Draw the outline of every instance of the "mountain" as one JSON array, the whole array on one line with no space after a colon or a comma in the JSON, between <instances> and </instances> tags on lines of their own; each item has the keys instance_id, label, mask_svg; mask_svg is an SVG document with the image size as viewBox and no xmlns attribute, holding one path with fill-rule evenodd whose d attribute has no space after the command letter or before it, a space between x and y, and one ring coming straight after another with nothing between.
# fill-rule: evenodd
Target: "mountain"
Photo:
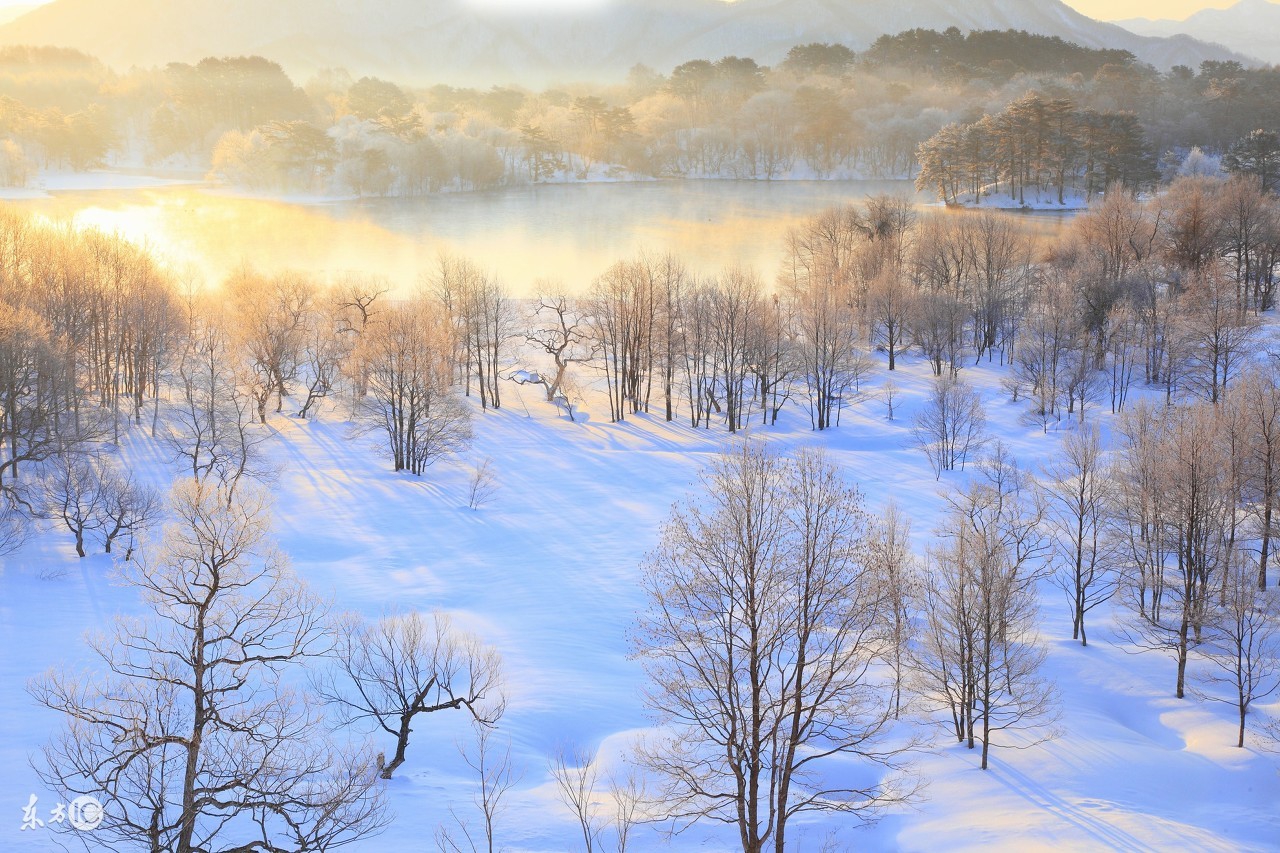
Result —
<instances>
[{"instance_id":1,"label":"mountain","mask_svg":"<svg viewBox=\"0 0 1280 853\"><path fill-rule=\"evenodd\" d=\"M1204 59L1241 59L1226 50L1185 37L1151 38L1087 18L1058 0L779 0L613 0L603 6L571 12L518 12L474 5L465 0L55 0L0 28L0 44L53 44L81 49L118 68L196 60L209 55L261 54L279 62L297 78L324 67L345 67L354 75L374 74L404 81L469 82L519 81L531 84L574 78L619 78L637 62L665 71L689 59L741 55L776 64L794 44L820 41L864 48L880 35L913 28L1016 29L1056 36L1087 46L1123 48L1158 67L1198 63Z\"/></svg>"},{"instance_id":2,"label":"mountain","mask_svg":"<svg viewBox=\"0 0 1280 853\"><path fill-rule=\"evenodd\" d=\"M1209 9L1201 11L1182 21L1168 20L1133 19L1116 22L1121 26L1137 34L1153 37L1166 37L1183 34L1202 40L1216 43L1271 64L1280 64L1280 5L1266 0L1241 0L1235 5L1226 9Z\"/></svg>"},{"instance_id":3,"label":"mountain","mask_svg":"<svg viewBox=\"0 0 1280 853\"><path fill-rule=\"evenodd\" d=\"M24 5L4 6L0 7L0 25L10 22L35 9L38 8L38 4L31 4L29 5Z\"/></svg>"}]
</instances>

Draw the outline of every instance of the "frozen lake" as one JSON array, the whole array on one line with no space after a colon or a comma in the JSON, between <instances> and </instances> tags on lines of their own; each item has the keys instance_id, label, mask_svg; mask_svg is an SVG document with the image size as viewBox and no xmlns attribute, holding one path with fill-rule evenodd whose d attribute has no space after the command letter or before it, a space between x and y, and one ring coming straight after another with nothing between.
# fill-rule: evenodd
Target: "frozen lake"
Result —
<instances>
[{"instance_id":1,"label":"frozen lake","mask_svg":"<svg viewBox=\"0 0 1280 853\"><path fill-rule=\"evenodd\" d=\"M924 204L908 181L757 182L728 180L548 185L410 199L379 199L303 203L247 197L194 186L54 192L50 197L13 202L54 219L94 226L145 242L176 267L214 283L245 263L263 271L293 269L328 276L354 270L384 276L397 288L412 287L442 251L467 256L496 273L514 295L532 294L539 279L559 280L569 291L583 288L614 262L642 251L677 253L695 273L713 273L735 264L755 267L771 282L782 256L783 237L790 226L825 208L882 193L902 194Z\"/></svg>"}]
</instances>

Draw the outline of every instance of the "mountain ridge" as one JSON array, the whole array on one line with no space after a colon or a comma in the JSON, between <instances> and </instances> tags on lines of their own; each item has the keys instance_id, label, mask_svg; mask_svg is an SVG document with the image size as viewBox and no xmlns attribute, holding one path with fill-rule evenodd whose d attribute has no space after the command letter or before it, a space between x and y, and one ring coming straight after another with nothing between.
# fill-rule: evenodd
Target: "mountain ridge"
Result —
<instances>
[{"instance_id":1,"label":"mountain ridge","mask_svg":"<svg viewBox=\"0 0 1280 853\"><path fill-rule=\"evenodd\" d=\"M1137 34L1150 37L1169 37L1181 34L1220 45L1271 64L1280 64L1280 5L1270 0L1241 0L1227 9L1205 9L1181 20L1136 18L1115 22L1119 25Z\"/></svg>"},{"instance_id":2,"label":"mountain ridge","mask_svg":"<svg viewBox=\"0 0 1280 853\"><path fill-rule=\"evenodd\" d=\"M207 55L261 54L281 64L299 77L325 67L345 67L355 76L370 74L411 82L542 82L571 79L619 79L638 62L665 71L689 59L740 55L773 65L794 45L813 41L838 42L862 50L879 36L913 28L1016 29L1060 37L1090 47L1120 47L1161 68L1213 59L1243 59L1227 50L1183 37L1150 38L1085 17L1058 0L983 0L958 6L939 0L743 0L730 4L716 0L617 0L600 8L550 14L479 8L460 0L274 0L226 0L214 5L202 0L56 0L0 27L0 44L53 44L80 49L119 69L195 61Z\"/></svg>"}]
</instances>

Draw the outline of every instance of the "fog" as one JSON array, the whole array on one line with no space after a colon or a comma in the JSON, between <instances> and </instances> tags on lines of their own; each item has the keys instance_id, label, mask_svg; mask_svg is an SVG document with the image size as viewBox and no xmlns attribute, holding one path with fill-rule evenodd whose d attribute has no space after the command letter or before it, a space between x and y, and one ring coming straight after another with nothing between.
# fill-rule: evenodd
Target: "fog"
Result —
<instances>
[{"instance_id":1,"label":"fog","mask_svg":"<svg viewBox=\"0 0 1280 853\"><path fill-rule=\"evenodd\" d=\"M400 293L412 288L443 253L467 256L498 276L514 295L533 295L539 280L559 281L570 291L582 290L613 262L644 252L676 252L694 272L710 274L732 265L754 267L769 281L776 274L787 228L828 206L856 201L876 193L914 194L908 182L806 182L684 181L540 186L402 200L390 199L303 204L217 192L195 187L67 192L20 203L23 207L53 220L120 234L151 249L182 274L209 285L244 264L262 271L301 270L324 279L350 270L385 277Z\"/></svg>"}]
</instances>

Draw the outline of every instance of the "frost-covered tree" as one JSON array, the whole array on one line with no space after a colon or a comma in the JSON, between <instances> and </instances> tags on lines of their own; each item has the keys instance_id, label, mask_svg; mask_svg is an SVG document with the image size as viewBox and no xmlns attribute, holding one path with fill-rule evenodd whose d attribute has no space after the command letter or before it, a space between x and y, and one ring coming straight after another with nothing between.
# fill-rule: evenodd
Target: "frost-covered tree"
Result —
<instances>
[{"instance_id":1,"label":"frost-covered tree","mask_svg":"<svg viewBox=\"0 0 1280 853\"><path fill-rule=\"evenodd\" d=\"M389 307L362 334L357 355L367 377L367 391L361 415L362 426L383 434L395 469L419 475L440 456L464 450L471 439L470 414L452 388L454 344L448 322L421 299Z\"/></svg>"},{"instance_id":2,"label":"frost-covered tree","mask_svg":"<svg viewBox=\"0 0 1280 853\"><path fill-rule=\"evenodd\" d=\"M1245 374L1228 395L1227 403L1236 409L1247 436L1243 450L1245 478L1244 489L1248 511L1254 516L1257 525L1258 553L1258 587L1265 590L1268 585L1268 569L1272 553L1272 542L1275 537L1275 516L1280 500L1280 369L1270 363Z\"/></svg>"},{"instance_id":3,"label":"frost-covered tree","mask_svg":"<svg viewBox=\"0 0 1280 853\"><path fill-rule=\"evenodd\" d=\"M49 323L33 310L12 305L0 299L0 491L7 491L12 499L15 480L26 465L46 460L66 450L65 436L60 434L59 424L66 402L65 364L58 354Z\"/></svg>"},{"instance_id":4,"label":"frost-covered tree","mask_svg":"<svg viewBox=\"0 0 1280 853\"><path fill-rule=\"evenodd\" d=\"M483 409L501 408L500 371L509 343L516 333L515 311L501 284L471 261L463 258L440 257L436 274L431 281L433 293L451 322L454 340L458 347L458 366L463 374L466 395L470 395L474 384Z\"/></svg>"},{"instance_id":5,"label":"frost-covered tree","mask_svg":"<svg viewBox=\"0 0 1280 853\"><path fill-rule=\"evenodd\" d=\"M886 618L889 628L889 643L887 647L887 660L894 673L893 704L895 718L900 717L903 707L903 693L906 688L910 665L909 658L913 634L912 619L915 605L919 597L919 579L916 561L911 550L911 526L909 517L894 503L890 502L881 515L873 521L869 533L869 565L876 573L886 597Z\"/></svg>"},{"instance_id":6,"label":"frost-covered tree","mask_svg":"<svg viewBox=\"0 0 1280 853\"><path fill-rule=\"evenodd\" d=\"M1073 638L1087 646L1086 614L1110 599L1115 591L1118 579L1114 569L1119 557L1118 545L1110 522L1115 496L1113 473L1105 460L1101 434L1095 424L1068 434L1063 440L1059 454L1045 467L1046 518L1049 523L1053 545L1051 563L1055 570L1054 580L1069 598Z\"/></svg>"},{"instance_id":7,"label":"frost-covered tree","mask_svg":"<svg viewBox=\"0 0 1280 853\"><path fill-rule=\"evenodd\" d=\"M258 421L256 403L241 383L231 339L223 328L222 318L207 309L193 312L190 321L187 345L178 360L174 403L167 413L168 428L162 439L194 479L218 483L230 500L243 479L264 481L272 479L273 469L262 447L270 436Z\"/></svg>"},{"instance_id":8,"label":"frost-covered tree","mask_svg":"<svg viewBox=\"0 0 1280 853\"><path fill-rule=\"evenodd\" d=\"M1124 540L1124 575L1121 590L1131 615L1129 638L1144 648L1167 652L1176 662L1175 696L1184 698L1189 651L1201 640L1209 620L1213 597L1221 587L1230 552L1226 544L1236 510L1230 497L1231 464L1213 406L1201 404L1158 411L1147 405L1135 406L1121 421L1122 442L1116 471L1119 491L1116 513Z\"/></svg>"},{"instance_id":9,"label":"frost-covered tree","mask_svg":"<svg viewBox=\"0 0 1280 853\"><path fill-rule=\"evenodd\" d=\"M998 733L1013 730L1036 733L1041 740L1055 734L1050 725L1056 716L1056 689L1041 673L1045 650L1038 644L1035 584L1044 544L1039 528L1044 514L1035 501L1027 477L1000 448L983 464L979 476L963 491L949 498L950 508L940 530L941 544L932 552L924 583L925 630L918 647L918 669L923 694L949 713L956 740L972 749L981 742L981 769L988 769L990 747L1012 745L995 741Z\"/></svg>"},{"instance_id":10,"label":"frost-covered tree","mask_svg":"<svg viewBox=\"0 0 1280 853\"><path fill-rule=\"evenodd\" d=\"M858 309L858 253L870 229L861 211L852 206L829 209L788 232L786 239L786 254L779 282L791 302L799 370L807 387L811 424L816 431L836 427L846 394L855 386L864 335Z\"/></svg>"}]
</instances>

